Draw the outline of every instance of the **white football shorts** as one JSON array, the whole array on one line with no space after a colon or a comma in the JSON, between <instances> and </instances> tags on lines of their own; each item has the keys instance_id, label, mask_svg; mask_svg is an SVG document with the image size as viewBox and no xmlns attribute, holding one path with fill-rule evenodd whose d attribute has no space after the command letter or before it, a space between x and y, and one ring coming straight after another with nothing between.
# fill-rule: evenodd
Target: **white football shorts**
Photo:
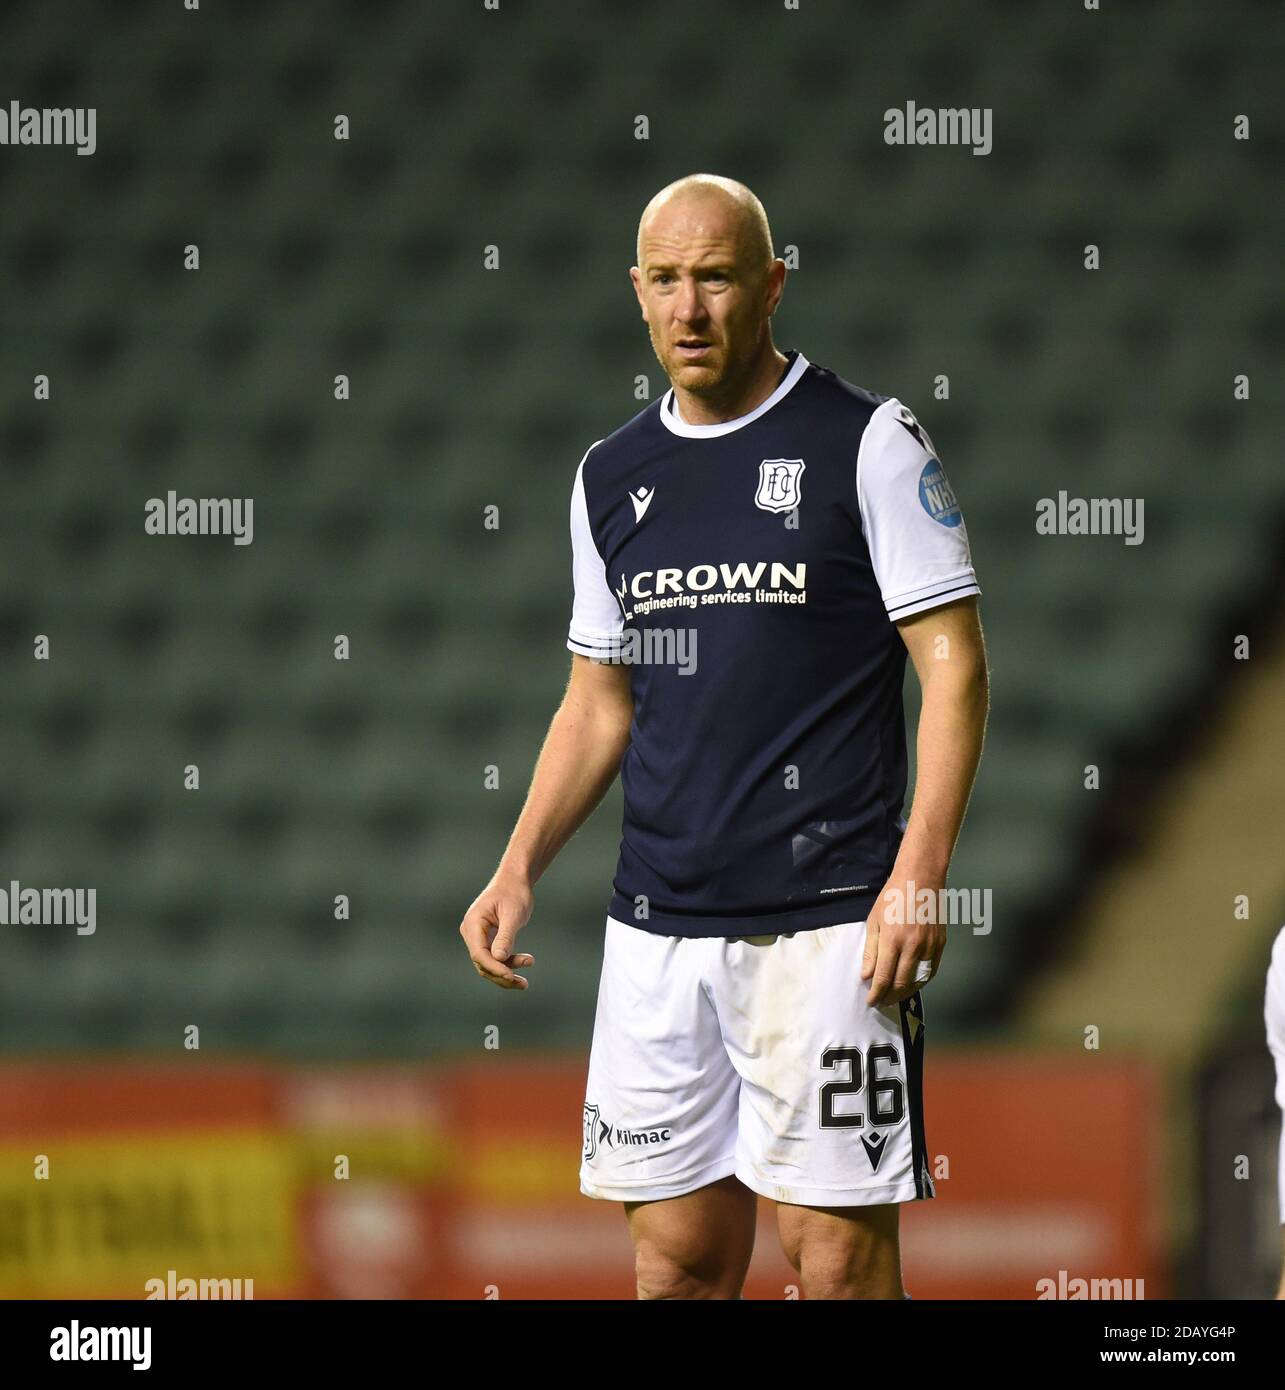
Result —
<instances>
[{"instance_id":1,"label":"white football shorts","mask_svg":"<svg viewBox=\"0 0 1285 1390\"><path fill-rule=\"evenodd\" d=\"M926 1157L922 1102L923 1012L920 993L901 1003L871 1008L860 970L865 941L865 921L776 935L733 938L691 938L657 935L608 917L586 1092L580 1190L589 1197L630 1202L677 1197L732 1174L753 1191L778 1201L814 1207L897 1203L936 1196Z\"/></svg>"}]
</instances>

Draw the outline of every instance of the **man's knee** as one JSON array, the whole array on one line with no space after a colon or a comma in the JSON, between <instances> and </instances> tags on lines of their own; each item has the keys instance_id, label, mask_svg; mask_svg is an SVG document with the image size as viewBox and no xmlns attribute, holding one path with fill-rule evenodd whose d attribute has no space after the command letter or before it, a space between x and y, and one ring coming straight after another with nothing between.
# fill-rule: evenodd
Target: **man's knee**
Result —
<instances>
[{"instance_id":1,"label":"man's knee","mask_svg":"<svg viewBox=\"0 0 1285 1390\"><path fill-rule=\"evenodd\" d=\"M638 1297L645 1300L707 1299L715 1296L717 1281L709 1263L665 1252L647 1240L636 1248L635 1263Z\"/></svg>"},{"instance_id":2,"label":"man's knee","mask_svg":"<svg viewBox=\"0 0 1285 1390\"><path fill-rule=\"evenodd\" d=\"M887 1262L873 1259L867 1253L844 1249L823 1248L818 1250L804 1250L800 1272L805 1295L810 1300L901 1298L900 1275Z\"/></svg>"}]
</instances>

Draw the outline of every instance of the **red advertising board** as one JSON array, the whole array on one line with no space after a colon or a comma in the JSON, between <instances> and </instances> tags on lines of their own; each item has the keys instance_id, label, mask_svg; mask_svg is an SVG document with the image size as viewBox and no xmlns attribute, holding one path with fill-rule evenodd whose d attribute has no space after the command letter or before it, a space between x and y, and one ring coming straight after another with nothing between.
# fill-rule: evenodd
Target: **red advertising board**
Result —
<instances>
[{"instance_id":1,"label":"red advertising board","mask_svg":"<svg viewBox=\"0 0 1285 1390\"><path fill-rule=\"evenodd\" d=\"M584 1062L560 1057L516 1064L498 1054L460 1065L297 1068L274 1065L45 1064L0 1068L0 1297L146 1297L202 1288L255 1297L632 1298L632 1258L621 1208L578 1193ZM939 1056L926 1069L926 1133L938 1196L902 1207L903 1265L907 1285L917 1298L1033 1298L1074 1287L1075 1279L1142 1279L1145 1298L1166 1294L1159 1225L1163 1193L1158 1080L1144 1064L985 1053ZM797 1284L776 1240L773 1204L764 1200L747 1298L797 1298Z\"/></svg>"}]
</instances>

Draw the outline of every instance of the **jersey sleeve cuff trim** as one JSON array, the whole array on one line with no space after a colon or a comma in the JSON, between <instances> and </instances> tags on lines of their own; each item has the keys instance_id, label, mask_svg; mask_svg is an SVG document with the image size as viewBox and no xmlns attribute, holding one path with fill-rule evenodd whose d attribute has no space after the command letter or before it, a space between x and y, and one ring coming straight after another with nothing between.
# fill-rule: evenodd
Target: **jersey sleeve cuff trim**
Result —
<instances>
[{"instance_id":1,"label":"jersey sleeve cuff trim","mask_svg":"<svg viewBox=\"0 0 1285 1390\"><path fill-rule=\"evenodd\" d=\"M573 630L568 633L567 646L572 651L591 658L608 659L619 654L621 642L621 633L589 636Z\"/></svg>"},{"instance_id":2,"label":"jersey sleeve cuff trim","mask_svg":"<svg viewBox=\"0 0 1285 1390\"><path fill-rule=\"evenodd\" d=\"M974 575L958 577L923 590L900 596L885 604L889 618L894 621L972 595L979 595L981 591Z\"/></svg>"}]
</instances>

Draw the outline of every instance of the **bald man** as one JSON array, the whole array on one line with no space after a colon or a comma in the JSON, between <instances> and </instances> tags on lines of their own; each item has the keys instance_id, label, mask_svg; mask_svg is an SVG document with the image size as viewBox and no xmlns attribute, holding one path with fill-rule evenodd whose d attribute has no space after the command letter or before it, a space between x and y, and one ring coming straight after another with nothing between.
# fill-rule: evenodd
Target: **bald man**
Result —
<instances>
[{"instance_id":1,"label":"bald man","mask_svg":"<svg viewBox=\"0 0 1285 1390\"><path fill-rule=\"evenodd\" d=\"M610 903L586 1094L580 1188L589 1197L622 1202L634 1245L639 1298L739 1298L754 1244L758 1197L775 1201L781 1240L807 1298L902 1298L898 1206L934 1195L922 1114L923 988L942 960L946 923L922 904L939 900L980 755L988 700L977 586L962 515L928 434L899 399L872 394L774 343L770 326L787 278L761 203L746 186L702 173L664 187L643 211L631 281L669 390L583 456L572 487L572 671L499 869L460 925L477 974L503 989L526 989L533 956L514 947L532 912L534 884L620 772L624 795L622 842ZM922 686L917 779L910 821L902 815L908 773L902 684L907 652Z\"/></svg>"}]
</instances>

